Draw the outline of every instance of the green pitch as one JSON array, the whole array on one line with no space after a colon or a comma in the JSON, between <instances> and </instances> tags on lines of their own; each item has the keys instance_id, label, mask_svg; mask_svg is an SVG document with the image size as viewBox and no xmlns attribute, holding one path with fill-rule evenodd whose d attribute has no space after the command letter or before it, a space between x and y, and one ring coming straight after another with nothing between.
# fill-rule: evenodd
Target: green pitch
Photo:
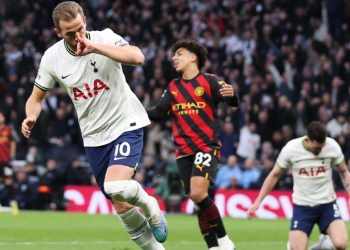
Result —
<instances>
[{"instance_id":1,"label":"green pitch","mask_svg":"<svg viewBox=\"0 0 350 250\"><path fill-rule=\"evenodd\" d=\"M115 216L109 215L95 215L43 212L22 212L18 215L13 215L9 213L0 213L0 249L5 250L63 250L127 250L138 249L128 237L127 233L123 230L119 221ZM264 250L278 250L285 249L289 223L287 220L252 220L225 218L224 221L228 234L235 242L238 250L251 250L255 249ZM191 250L206 249L205 243L202 239L198 229L196 217L188 215L167 215L167 219L169 224L169 237L165 244L165 248L169 250ZM318 230L314 230L312 237L312 241L316 240Z\"/></svg>"}]
</instances>

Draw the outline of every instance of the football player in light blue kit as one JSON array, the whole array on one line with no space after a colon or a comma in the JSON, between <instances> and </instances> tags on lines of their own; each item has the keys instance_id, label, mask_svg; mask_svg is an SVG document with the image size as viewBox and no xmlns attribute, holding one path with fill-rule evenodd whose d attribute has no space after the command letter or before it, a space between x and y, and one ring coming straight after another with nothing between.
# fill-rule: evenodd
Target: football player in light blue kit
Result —
<instances>
[{"instance_id":1,"label":"football player in light blue kit","mask_svg":"<svg viewBox=\"0 0 350 250\"><path fill-rule=\"evenodd\" d=\"M290 249L295 250L307 250L309 236L315 224L317 224L321 232L328 234L335 248L339 250L343 250L347 248L347 242L348 238L347 231L344 221L341 218L339 209L336 203L336 196L333 185L332 178L332 166L337 167L346 191L350 195L350 175L344 160L344 156L338 143L333 139L326 136L326 128L319 122L312 122L307 126L307 136L297 138L290 141L283 147L277 159L275 166L265 180L257 198L247 212L249 217L253 216L263 200L269 192L273 189L284 169L291 168L293 176L293 216L291 220L290 231L289 235ZM350 207L350 198L348 203Z\"/></svg>"},{"instance_id":2,"label":"football player in light blue kit","mask_svg":"<svg viewBox=\"0 0 350 250\"><path fill-rule=\"evenodd\" d=\"M56 81L63 87L71 99L77 112L85 149L88 158L99 186L107 198L111 200L118 215L131 238L141 249L154 250L164 249L162 243L167 239L167 224L156 199L145 192L138 182L132 179L141 156L143 144L143 128L150 123L146 112L141 104L126 82L122 69L122 64L141 65L145 59L139 48L130 45L120 36L109 30L86 32L86 19L80 4L70 1L58 4L55 8L52 15L56 33L61 40L46 50L42 58L32 93L26 104L26 117L22 124L22 133L27 138L31 136L31 131L41 112L41 103L49 89L53 88ZM143 216L134 206L140 207L143 211Z\"/></svg>"}]
</instances>

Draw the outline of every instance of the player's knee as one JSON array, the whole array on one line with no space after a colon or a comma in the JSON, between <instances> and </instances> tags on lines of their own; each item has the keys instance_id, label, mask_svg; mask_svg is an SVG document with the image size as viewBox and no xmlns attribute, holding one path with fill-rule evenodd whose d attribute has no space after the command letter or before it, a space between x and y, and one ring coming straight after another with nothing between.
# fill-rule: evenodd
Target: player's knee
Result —
<instances>
[{"instance_id":1,"label":"player's knee","mask_svg":"<svg viewBox=\"0 0 350 250\"><path fill-rule=\"evenodd\" d=\"M189 192L189 197L194 203L198 203L202 201L207 195L208 197L208 195L204 193L200 190L191 190L190 194Z\"/></svg>"},{"instance_id":2,"label":"player's knee","mask_svg":"<svg viewBox=\"0 0 350 250\"><path fill-rule=\"evenodd\" d=\"M128 204L130 203L124 202L123 202L112 200L113 206L115 210L118 214L126 213L127 212L135 206Z\"/></svg>"},{"instance_id":3,"label":"player's knee","mask_svg":"<svg viewBox=\"0 0 350 250\"><path fill-rule=\"evenodd\" d=\"M104 183L104 190L113 200L118 201L124 201L129 202L134 198L138 191L138 186L134 182L136 181L126 180L118 180L114 181L109 181Z\"/></svg>"},{"instance_id":4,"label":"player's knee","mask_svg":"<svg viewBox=\"0 0 350 250\"><path fill-rule=\"evenodd\" d=\"M334 247L335 247L335 249L339 250L343 250L347 249L347 238L335 238L337 239L332 239Z\"/></svg>"}]
</instances>

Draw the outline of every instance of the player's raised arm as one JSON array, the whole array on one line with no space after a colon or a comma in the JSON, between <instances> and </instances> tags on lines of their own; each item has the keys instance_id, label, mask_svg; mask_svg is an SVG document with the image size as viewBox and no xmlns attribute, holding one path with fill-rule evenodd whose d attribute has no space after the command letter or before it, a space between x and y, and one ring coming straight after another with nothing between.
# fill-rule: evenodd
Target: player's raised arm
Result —
<instances>
[{"instance_id":1,"label":"player's raised arm","mask_svg":"<svg viewBox=\"0 0 350 250\"><path fill-rule=\"evenodd\" d=\"M257 198L255 200L251 207L247 210L247 214L248 218L249 218L253 217L255 213L258 209L259 208L261 203L266 196L274 187L283 171L283 169L279 166L276 163L274 167L272 170L268 176L267 176L259 193Z\"/></svg>"},{"instance_id":2,"label":"player's raised arm","mask_svg":"<svg viewBox=\"0 0 350 250\"><path fill-rule=\"evenodd\" d=\"M44 98L46 94L46 91L42 90L36 86L34 86L33 89L31 96L28 99L26 103L26 117L23 121L21 130L23 135L27 138L29 138L31 134L31 130L34 126L35 123L41 112L41 103Z\"/></svg>"},{"instance_id":3,"label":"player's raised arm","mask_svg":"<svg viewBox=\"0 0 350 250\"><path fill-rule=\"evenodd\" d=\"M134 65L139 65L143 64L145 58L143 54L139 48L135 46L130 45L118 46L107 44L94 43L89 40L85 36L78 34L77 37L77 52L76 50L77 55L83 56L92 53L97 53L108 57L114 60L123 64Z\"/></svg>"}]
</instances>

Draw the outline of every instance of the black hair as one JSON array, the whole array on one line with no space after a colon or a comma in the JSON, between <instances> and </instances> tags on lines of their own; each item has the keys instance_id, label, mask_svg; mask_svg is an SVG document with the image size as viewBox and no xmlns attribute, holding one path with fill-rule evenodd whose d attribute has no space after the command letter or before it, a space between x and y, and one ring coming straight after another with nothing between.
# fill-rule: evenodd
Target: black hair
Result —
<instances>
[{"instance_id":1,"label":"black hair","mask_svg":"<svg viewBox=\"0 0 350 250\"><path fill-rule=\"evenodd\" d=\"M307 135L310 140L316 141L319 143L324 143L326 139L327 133L326 129L323 124L318 121L312 121L307 127Z\"/></svg>"},{"instance_id":2,"label":"black hair","mask_svg":"<svg viewBox=\"0 0 350 250\"><path fill-rule=\"evenodd\" d=\"M207 58L207 49L202 45L196 41L192 40L179 40L174 44L172 48L172 52L174 53L180 48L184 48L197 56L197 64L199 69L203 68L204 65Z\"/></svg>"}]
</instances>

